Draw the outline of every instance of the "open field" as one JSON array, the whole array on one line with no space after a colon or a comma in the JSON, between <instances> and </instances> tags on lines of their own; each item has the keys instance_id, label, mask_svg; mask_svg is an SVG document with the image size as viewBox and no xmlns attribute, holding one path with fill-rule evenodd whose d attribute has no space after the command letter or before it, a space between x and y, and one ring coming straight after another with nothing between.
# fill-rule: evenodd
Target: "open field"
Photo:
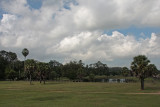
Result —
<instances>
[{"instance_id":1,"label":"open field","mask_svg":"<svg viewBox=\"0 0 160 107\"><path fill-rule=\"evenodd\" d=\"M160 82L151 82L145 83L145 89L144 91L140 90L140 83L93 83L87 82L89 83L82 82L78 83L72 82L48 82L47 81L45 85L38 83L40 82L33 82L33 85L29 85L29 82L25 81L0 81L0 107L159 107L160 105Z\"/></svg>"}]
</instances>

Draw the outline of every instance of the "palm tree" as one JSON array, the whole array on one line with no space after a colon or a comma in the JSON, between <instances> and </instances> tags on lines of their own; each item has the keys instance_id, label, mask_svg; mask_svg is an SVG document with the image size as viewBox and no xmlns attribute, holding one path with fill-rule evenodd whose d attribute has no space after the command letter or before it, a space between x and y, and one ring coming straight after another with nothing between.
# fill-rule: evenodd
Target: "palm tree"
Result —
<instances>
[{"instance_id":1,"label":"palm tree","mask_svg":"<svg viewBox=\"0 0 160 107\"><path fill-rule=\"evenodd\" d=\"M26 68L28 67L25 67L25 63L26 57L29 53L29 50L26 48L25 47L22 51L23 56L25 57L24 62L24 72L26 72Z\"/></svg>"},{"instance_id":2,"label":"palm tree","mask_svg":"<svg viewBox=\"0 0 160 107\"><path fill-rule=\"evenodd\" d=\"M22 53L26 60L26 56L29 54L29 50L26 48L25 47L22 51Z\"/></svg>"},{"instance_id":3,"label":"palm tree","mask_svg":"<svg viewBox=\"0 0 160 107\"><path fill-rule=\"evenodd\" d=\"M45 84L45 80L48 73L50 69L49 64L47 63L42 62L38 62L37 65L36 69L37 67L37 73L39 77L40 81L41 84L42 79L44 84Z\"/></svg>"},{"instance_id":4,"label":"palm tree","mask_svg":"<svg viewBox=\"0 0 160 107\"><path fill-rule=\"evenodd\" d=\"M32 76L35 70L36 66L36 61L33 59L27 59L26 62L25 71L27 74L28 76L29 74L30 86L32 81Z\"/></svg>"},{"instance_id":5,"label":"palm tree","mask_svg":"<svg viewBox=\"0 0 160 107\"><path fill-rule=\"evenodd\" d=\"M44 69L43 64L45 64L41 62L37 62L36 66L37 70L37 73L39 77L40 81L41 84L42 78L42 71L44 71Z\"/></svg>"},{"instance_id":6,"label":"palm tree","mask_svg":"<svg viewBox=\"0 0 160 107\"><path fill-rule=\"evenodd\" d=\"M131 64L131 68L132 70L141 81L141 89L144 90L144 80L147 76L147 72L148 70L147 69L150 62L150 60L148 60L148 58L144 55L139 55L133 58L133 62Z\"/></svg>"}]
</instances>

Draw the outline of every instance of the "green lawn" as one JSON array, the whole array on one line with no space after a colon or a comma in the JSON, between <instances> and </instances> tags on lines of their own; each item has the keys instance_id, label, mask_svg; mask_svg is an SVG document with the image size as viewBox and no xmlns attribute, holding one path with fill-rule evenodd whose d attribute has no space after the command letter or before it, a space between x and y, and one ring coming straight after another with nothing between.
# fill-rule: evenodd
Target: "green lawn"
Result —
<instances>
[{"instance_id":1,"label":"green lawn","mask_svg":"<svg viewBox=\"0 0 160 107\"><path fill-rule=\"evenodd\" d=\"M140 90L140 84L138 83L88 83L80 82L82 83L74 82L48 82L47 81L45 85L38 83L40 82L33 82L33 85L29 85L29 82L21 81L0 81L0 107L160 107L160 82L156 82L152 83L152 82L145 83L145 89L144 91Z\"/></svg>"}]
</instances>

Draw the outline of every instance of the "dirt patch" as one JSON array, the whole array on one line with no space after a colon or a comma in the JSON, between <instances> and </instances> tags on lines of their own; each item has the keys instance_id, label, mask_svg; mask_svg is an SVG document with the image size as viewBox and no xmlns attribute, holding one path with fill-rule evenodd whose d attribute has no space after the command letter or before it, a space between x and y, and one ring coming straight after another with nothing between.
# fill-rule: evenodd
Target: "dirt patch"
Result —
<instances>
[{"instance_id":1,"label":"dirt patch","mask_svg":"<svg viewBox=\"0 0 160 107\"><path fill-rule=\"evenodd\" d=\"M70 93L71 91L58 90L47 90L47 92L51 92L64 93Z\"/></svg>"},{"instance_id":2,"label":"dirt patch","mask_svg":"<svg viewBox=\"0 0 160 107\"><path fill-rule=\"evenodd\" d=\"M124 94L128 94L141 95L160 95L160 92L155 92L157 93L126 93Z\"/></svg>"},{"instance_id":3,"label":"dirt patch","mask_svg":"<svg viewBox=\"0 0 160 107\"><path fill-rule=\"evenodd\" d=\"M62 93L80 93L93 94L127 94L140 95L160 95L160 92L152 93L121 93L107 92L87 92L83 91L77 92L72 91L58 90L49 90L48 92Z\"/></svg>"},{"instance_id":4,"label":"dirt patch","mask_svg":"<svg viewBox=\"0 0 160 107\"><path fill-rule=\"evenodd\" d=\"M5 90L20 90L22 89L12 88L8 88Z\"/></svg>"}]
</instances>

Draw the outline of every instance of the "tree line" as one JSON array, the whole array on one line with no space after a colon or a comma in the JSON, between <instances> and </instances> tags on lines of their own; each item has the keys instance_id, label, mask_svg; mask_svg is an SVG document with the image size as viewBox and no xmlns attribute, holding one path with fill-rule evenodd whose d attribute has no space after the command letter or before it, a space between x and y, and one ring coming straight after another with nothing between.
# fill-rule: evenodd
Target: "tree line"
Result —
<instances>
[{"instance_id":1,"label":"tree line","mask_svg":"<svg viewBox=\"0 0 160 107\"><path fill-rule=\"evenodd\" d=\"M51 60L48 62L42 62L32 59L26 59L28 60L22 61L18 60L16 53L12 52L8 52L4 50L3 50L1 51L0 52L0 79L3 80L8 79L13 80L17 79L19 80L23 80L27 78L29 79L30 77L35 80L40 80L40 81L44 79L51 80L56 80L62 77L66 77L70 79L71 80L77 80L82 81L83 78L88 76L92 75L96 76L97 75L101 76L104 75L108 76L113 75L113 76L118 75L123 75L123 68L121 67L108 67L107 64L105 64L100 61L97 62L92 64L85 65L82 61L83 60L75 61L70 61L70 62L63 65L63 64L55 60ZM25 58L25 60L28 52L29 54L29 51L25 49L22 52ZM127 67L125 67L127 70L125 76L130 75L131 72L130 71Z\"/></svg>"},{"instance_id":2,"label":"tree line","mask_svg":"<svg viewBox=\"0 0 160 107\"><path fill-rule=\"evenodd\" d=\"M30 85L32 80L39 80L41 84L41 82L45 83L46 80L59 80L64 77L70 79L70 80L83 81L87 76L90 81L94 80L95 76L107 76L105 77L119 75L127 77L128 76L134 76L139 77L142 81L141 80L142 85L142 89L143 89L144 79L147 77L151 76L155 76L159 73L158 70L154 64L150 64L150 62L147 58L146 56L142 55L137 56L133 58L133 62L131 64L131 69L130 69L126 67L109 67L105 64L100 61L97 62L92 64L87 64L89 65L84 64L82 60L76 61L70 61L69 63L63 64L55 60L51 60L48 62L43 62L32 59L26 59L26 58L29 53L28 48L27 50L26 48L22 50L22 54L24 55L25 59L24 61L20 61L17 57L17 54L13 52L8 52L4 50L0 51L0 80L30 80Z\"/></svg>"}]
</instances>

